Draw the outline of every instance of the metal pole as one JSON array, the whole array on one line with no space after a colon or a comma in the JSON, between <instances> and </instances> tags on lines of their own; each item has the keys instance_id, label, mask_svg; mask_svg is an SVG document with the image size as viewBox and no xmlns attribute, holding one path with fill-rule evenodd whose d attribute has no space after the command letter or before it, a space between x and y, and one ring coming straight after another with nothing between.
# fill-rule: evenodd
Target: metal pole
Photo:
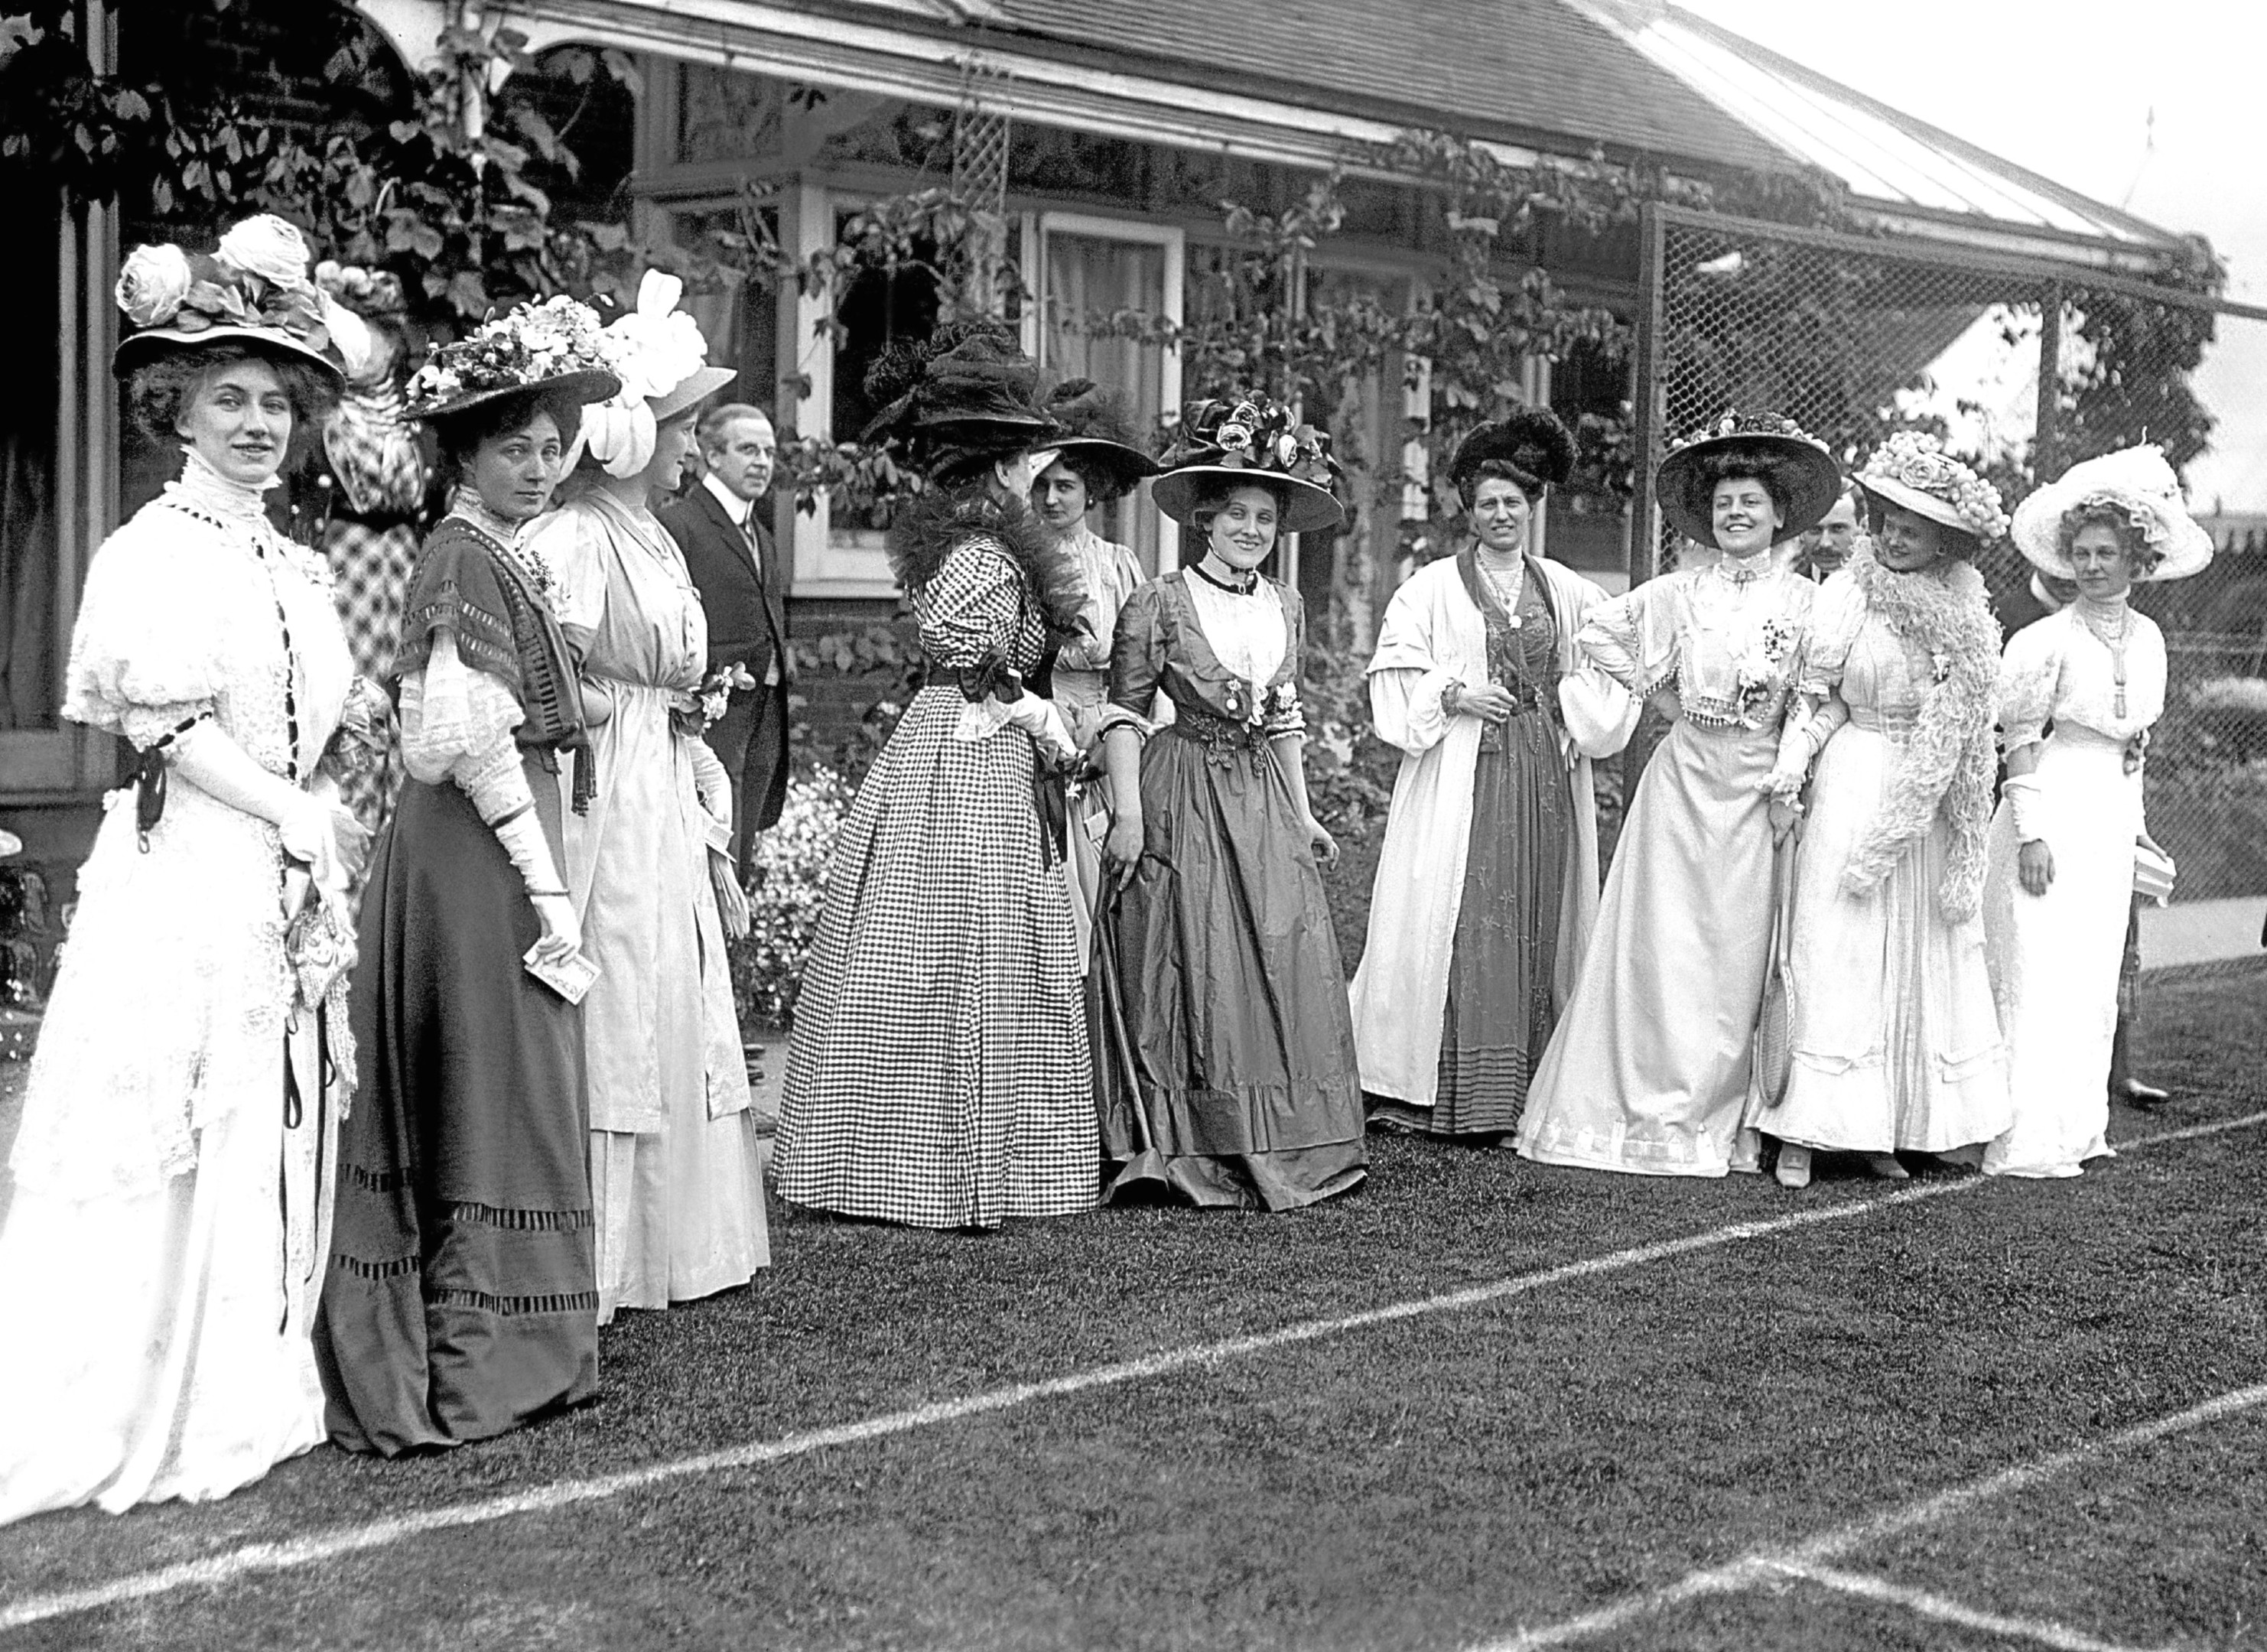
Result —
<instances>
[{"instance_id":1,"label":"metal pole","mask_svg":"<svg viewBox=\"0 0 2267 1652\"><path fill-rule=\"evenodd\" d=\"M1648 202L1640 206L1638 296L1632 351L1632 481L1626 562L1629 584L1632 588L1653 577L1657 570L1659 543L1650 481L1661 437L1662 388L1659 358L1663 327L1663 247L1665 231L1657 204Z\"/></svg>"},{"instance_id":2,"label":"metal pole","mask_svg":"<svg viewBox=\"0 0 2267 1652\"><path fill-rule=\"evenodd\" d=\"M2059 455L2059 368L2064 289L2059 282L2048 283L2041 297L2041 328L2032 465L2034 485L2043 486L2058 475L2062 466Z\"/></svg>"}]
</instances>

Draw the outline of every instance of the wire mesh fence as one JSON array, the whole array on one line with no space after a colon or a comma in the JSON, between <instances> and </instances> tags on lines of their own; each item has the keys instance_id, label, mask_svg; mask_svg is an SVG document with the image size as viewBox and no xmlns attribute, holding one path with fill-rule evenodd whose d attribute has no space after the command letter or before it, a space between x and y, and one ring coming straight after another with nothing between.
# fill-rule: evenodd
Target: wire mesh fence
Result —
<instances>
[{"instance_id":1,"label":"wire mesh fence","mask_svg":"<svg viewBox=\"0 0 2267 1652\"><path fill-rule=\"evenodd\" d=\"M1930 429L1999 486L2007 507L2078 460L2146 439L2163 446L2219 547L2212 568L2190 581L2137 588L2136 601L2165 631L2170 667L2166 710L2153 734L2146 779L2149 826L2180 865L2176 901L2267 894L2267 476L2246 473L2236 456L2267 447L2267 319L2194 292L2010 256L1902 241L1862 239L1662 208L1648 211L1638 356L1635 441L1640 474L1649 474L1669 442L1730 408L1777 411L1799 422L1853 467L1892 430ZM2040 615L2029 565L2005 541L1980 566L2005 624L2019 625ZM1651 511L1633 518L1630 576L1638 580L1713 550L1682 543Z\"/></svg>"}]
</instances>

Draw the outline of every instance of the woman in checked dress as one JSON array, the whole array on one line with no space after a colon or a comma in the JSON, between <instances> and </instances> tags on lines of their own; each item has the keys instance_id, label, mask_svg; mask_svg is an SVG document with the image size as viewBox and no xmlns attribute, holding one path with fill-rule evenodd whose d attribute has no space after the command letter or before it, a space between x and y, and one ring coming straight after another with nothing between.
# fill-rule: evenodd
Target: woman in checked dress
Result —
<instances>
[{"instance_id":1,"label":"woman in checked dress","mask_svg":"<svg viewBox=\"0 0 2267 1652\"><path fill-rule=\"evenodd\" d=\"M1024 503L1057 427L1034 402L1035 371L1003 328L981 323L948 326L925 344L877 361L867 385L884 410L874 423L931 483L891 527L891 557L929 659L929 676L863 784L834 849L822 916L795 1013L778 1136L776 1185L783 1200L840 1215L934 1228L994 1228L1008 1218L1075 1213L1097 1202L1097 1128L1076 943L1066 878L1060 772L1076 755L1060 714L1035 681L1076 623L1081 597L1074 562L1031 519Z\"/></svg>"}]
</instances>

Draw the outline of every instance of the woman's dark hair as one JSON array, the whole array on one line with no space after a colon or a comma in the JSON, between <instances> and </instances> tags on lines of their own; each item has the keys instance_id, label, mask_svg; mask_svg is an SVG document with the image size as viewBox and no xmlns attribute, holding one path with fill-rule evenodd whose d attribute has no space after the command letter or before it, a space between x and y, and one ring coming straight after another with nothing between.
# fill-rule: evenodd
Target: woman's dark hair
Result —
<instances>
[{"instance_id":1,"label":"woman's dark hair","mask_svg":"<svg viewBox=\"0 0 2267 1652\"><path fill-rule=\"evenodd\" d=\"M2063 513L2058 527L2058 547L2065 561L2073 555L2076 537L2088 526L2107 526L2115 531L2132 577L2141 577L2154 572L2163 559L2163 553L2148 545L2141 518L2108 499L2079 504Z\"/></svg>"},{"instance_id":2,"label":"woman's dark hair","mask_svg":"<svg viewBox=\"0 0 2267 1652\"><path fill-rule=\"evenodd\" d=\"M135 369L128 383L128 405L135 422L146 436L164 448L183 441L178 423L200 387L212 373L247 362L257 362L273 371L291 405L293 423L283 470L291 471L311 452L323 420L338 401L334 381L314 366L282 354L233 340L174 349Z\"/></svg>"},{"instance_id":3,"label":"woman's dark hair","mask_svg":"<svg viewBox=\"0 0 2267 1652\"><path fill-rule=\"evenodd\" d=\"M1731 444L1700 456L1692 468L1687 506L1694 518L1704 523L1712 519L1713 495L1718 485L1728 481L1755 480L1763 485L1783 519L1792 517L1794 492L1786 462L1767 447Z\"/></svg>"},{"instance_id":4,"label":"woman's dark hair","mask_svg":"<svg viewBox=\"0 0 2267 1652\"><path fill-rule=\"evenodd\" d=\"M562 444L571 445L579 429L582 403L571 395L539 387L476 403L462 411L429 421L436 433L444 473L455 481L468 481L471 465L480 448L488 442L525 428L539 414L549 414L556 424Z\"/></svg>"},{"instance_id":5,"label":"woman's dark hair","mask_svg":"<svg viewBox=\"0 0 2267 1652\"><path fill-rule=\"evenodd\" d=\"M1214 476L1205 479L1188 507L1188 525L1207 537L1215 518L1228 505L1234 493L1248 488L1258 488L1268 493L1276 503L1279 524L1288 507L1288 490L1280 484L1258 474L1248 476Z\"/></svg>"},{"instance_id":6,"label":"woman's dark hair","mask_svg":"<svg viewBox=\"0 0 2267 1652\"><path fill-rule=\"evenodd\" d=\"M1476 501L1480 483L1490 479L1507 481L1515 485L1531 507L1541 499L1545 490L1545 484L1542 480L1525 472L1508 460L1493 459L1482 461L1474 467L1465 481L1468 506Z\"/></svg>"},{"instance_id":7,"label":"woman's dark hair","mask_svg":"<svg viewBox=\"0 0 2267 1652\"><path fill-rule=\"evenodd\" d=\"M1090 504L1107 504L1125 496L1134 484L1134 479L1126 474L1122 466L1110 463L1105 454L1096 450L1071 450L1060 452L1056 461L1078 477L1086 488Z\"/></svg>"}]
</instances>

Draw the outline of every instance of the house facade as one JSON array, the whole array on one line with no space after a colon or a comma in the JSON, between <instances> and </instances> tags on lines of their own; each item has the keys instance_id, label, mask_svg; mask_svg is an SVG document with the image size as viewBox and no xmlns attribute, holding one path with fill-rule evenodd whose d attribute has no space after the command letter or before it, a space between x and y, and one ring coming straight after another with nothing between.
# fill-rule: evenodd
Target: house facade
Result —
<instances>
[{"instance_id":1,"label":"house facade","mask_svg":"<svg viewBox=\"0 0 2267 1652\"><path fill-rule=\"evenodd\" d=\"M634 84L573 95L587 202L688 247L752 219L797 257L833 246L848 217L875 202L951 182L970 121L1005 137L994 177L1002 253L1019 272L1025 343L1052 373L1102 379L1151 421L1178 406L1184 363L1163 345L1096 331L1091 317L1126 313L1192 322L1229 247L1222 203L1277 211L1317 175L1412 129L1450 130L1513 160L1598 156L1653 174L1751 193L1825 178L1883 234L1992 248L2146 278L2179 249L2179 239L1972 149L1657 0L1341 0L1232 10L1170 0L515 0L509 15L544 65L592 46L628 54ZM32 383L55 391L20 401L0 430L0 818L62 895L119 768L114 749L57 716L64 655L84 568L105 534L158 485L159 463L123 430L108 366L120 322L109 296L122 248L150 232L135 206L11 202L40 255L5 267ZM444 0L236 0L226 42L181 42L138 10L121 21L84 0L87 30L119 66L159 52L202 49L288 119L319 125L345 100L374 119L443 31L480 10ZM925 330L936 312L935 282L908 270L863 272L832 295L723 279L693 297L716 359L739 368L742 397L771 406L783 430L853 437L865 418L862 369L891 338ZM1303 263L1300 300L1365 293L1392 307L1416 304L1443 270L1449 248L1420 189L1354 161L1343 181L1346 224ZM793 569L793 622L799 632L888 613L894 594L874 525L825 499L804 512L782 497L776 523ZM1640 290L1635 235L1548 234L1517 250L1577 299L1629 315ZM1350 417L1380 469L1430 411L1420 363L1390 363ZM1516 389L1570 415L1617 414L1630 393L1618 363L1530 360ZM1615 580L1628 529L1616 500L1571 499L1547 525L1552 555ZM362 85L338 87L292 46L317 9L375 32L389 47ZM1170 525L1134 503L1111 526L1156 567L1177 555ZM1362 550L1388 560L1402 525L1390 494L1352 529ZM1319 593L1346 546L1304 544L1292 552L1291 576Z\"/></svg>"}]
</instances>

